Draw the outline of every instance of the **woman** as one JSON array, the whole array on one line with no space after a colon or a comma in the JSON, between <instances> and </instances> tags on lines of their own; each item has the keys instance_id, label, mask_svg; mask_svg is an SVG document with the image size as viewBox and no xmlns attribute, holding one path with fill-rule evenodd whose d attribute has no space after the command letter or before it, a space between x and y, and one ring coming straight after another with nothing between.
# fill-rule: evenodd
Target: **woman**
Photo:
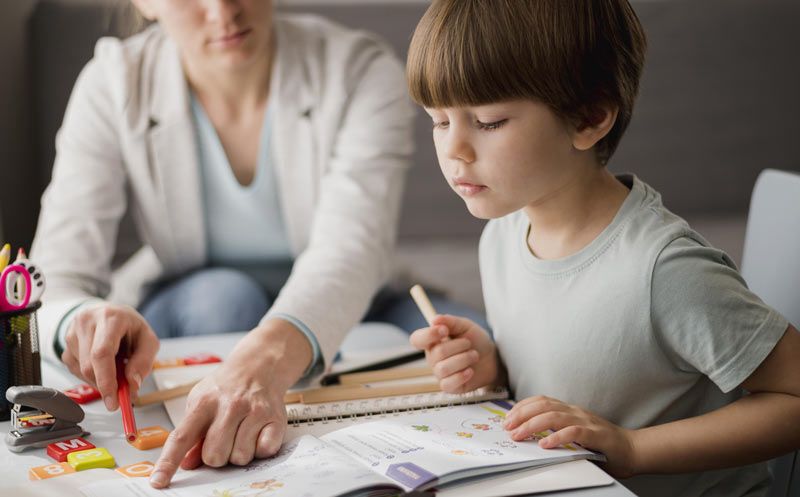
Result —
<instances>
[{"instance_id":1,"label":"woman","mask_svg":"<svg viewBox=\"0 0 800 497\"><path fill-rule=\"evenodd\" d=\"M412 111L405 94L402 67L385 46L371 37L310 16L275 17L269 0L132 0L141 13L158 23L128 40L104 39L77 81L59 134L52 182L45 194L33 254L48 276L48 294L39 318L45 344L54 343L55 352L73 373L98 386L109 410L117 409L114 357L124 342L131 356L124 374L135 392L152 367L159 337L251 329L216 373L196 386L189 396L189 414L168 440L151 481L158 487L166 486L182 460L186 466L240 464L273 454L280 447L286 423L283 393L299 379L312 377L330 364L345 333L363 317L375 292L387 279L403 179L413 147L411 136ZM111 279L117 237L126 211L131 213L143 245Z\"/></svg>"}]
</instances>

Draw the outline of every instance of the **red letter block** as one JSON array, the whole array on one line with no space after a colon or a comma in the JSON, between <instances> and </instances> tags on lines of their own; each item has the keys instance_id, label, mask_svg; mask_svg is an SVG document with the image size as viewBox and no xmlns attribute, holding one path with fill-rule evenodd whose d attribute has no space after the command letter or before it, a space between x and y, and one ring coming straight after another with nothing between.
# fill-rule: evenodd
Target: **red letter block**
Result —
<instances>
[{"instance_id":1,"label":"red letter block","mask_svg":"<svg viewBox=\"0 0 800 497\"><path fill-rule=\"evenodd\" d=\"M98 399L102 396L99 391L91 386L86 384L83 384L68 390L64 391L66 395L79 404L84 404Z\"/></svg>"},{"instance_id":2,"label":"red letter block","mask_svg":"<svg viewBox=\"0 0 800 497\"><path fill-rule=\"evenodd\" d=\"M66 462L68 453L95 448L95 446L91 443L82 438L74 438L68 440L52 443L47 446L47 453L50 457L59 462Z\"/></svg>"},{"instance_id":3,"label":"red letter block","mask_svg":"<svg viewBox=\"0 0 800 497\"><path fill-rule=\"evenodd\" d=\"M216 363L223 362L221 358L215 355L209 354L205 354L201 353L184 357L184 362L186 366L193 365L198 365L205 364Z\"/></svg>"}]
</instances>

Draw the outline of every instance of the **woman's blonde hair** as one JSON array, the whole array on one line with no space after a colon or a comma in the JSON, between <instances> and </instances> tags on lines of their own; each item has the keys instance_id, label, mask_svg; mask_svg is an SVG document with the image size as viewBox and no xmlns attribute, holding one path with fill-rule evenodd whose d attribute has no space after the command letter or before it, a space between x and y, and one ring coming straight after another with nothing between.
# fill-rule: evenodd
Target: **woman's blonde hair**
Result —
<instances>
[{"instance_id":1,"label":"woman's blonde hair","mask_svg":"<svg viewBox=\"0 0 800 497\"><path fill-rule=\"evenodd\" d=\"M579 129L602 120L604 107L611 106L619 110L613 129L595 146L599 160L605 164L613 153L630 121L645 58L646 38L638 18L627 0L434 0L416 28L410 46L407 63L407 80L411 97L422 106L436 108L485 104L521 98L541 101Z\"/></svg>"},{"instance_id":2,"label":"woman's blonde hair","mask_svg":"<svg viewBox=\"0 0 800 497\"><path fill-rule=\"evenodd\" d=\"M123 38L133 35L141 31L146 27L151 24L138 10L131 0L118 0L110 5L107 14L107 29Z\"/></svg>"}]
</instances>

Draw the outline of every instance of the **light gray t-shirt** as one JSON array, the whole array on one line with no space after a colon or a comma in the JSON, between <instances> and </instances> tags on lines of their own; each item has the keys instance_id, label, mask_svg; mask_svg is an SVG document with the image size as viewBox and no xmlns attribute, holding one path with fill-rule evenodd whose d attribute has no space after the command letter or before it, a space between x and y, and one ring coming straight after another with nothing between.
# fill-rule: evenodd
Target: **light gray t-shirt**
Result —
<instances>
[{"instance_id":1,"label":"light gray t-shirt","mask_svg":"<svg viewBox=\"0 0 800 497\"><path fill-rule=\"evenodd\" d=\"M633 429L700 415L730 403L743 396L739 386L767 356L788 327L788 321L750 292L727 254L713 248L684 221L663 207L659 193L633 176L619 176L631 191L612 222L596 239L577 253L559 260L540 260L531 253L526 242L530 224L522 211L488 222L480 241L480 267L487 313L516 400L543 394L585 408L620 426ZM642 475L621 482L639 495L668 497L763 495L770 481L765 463L742 468L680 475Z\"/></svg>"}]
</instances>

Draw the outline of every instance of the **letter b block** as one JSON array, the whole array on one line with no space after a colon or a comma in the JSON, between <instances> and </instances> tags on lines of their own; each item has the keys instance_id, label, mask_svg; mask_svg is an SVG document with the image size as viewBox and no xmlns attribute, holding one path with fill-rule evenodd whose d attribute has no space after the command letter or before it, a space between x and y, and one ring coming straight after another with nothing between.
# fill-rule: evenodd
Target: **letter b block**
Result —
<instances>
[{"instance_id":1,"label":"letter b block","mask_svg":"<svg viewBox=\"0 0 800 497\"><path fill-rule=\"evenodd\" d=\"M62 462L53 464L30 468L29 473L29 480L43 480L59 476L70 473L75 473L75 469L66 462Z\"/></svg>"},{"instance_id":2,"label":"letter b block","mask_svg":"<svg viewBox=\"0 0 800 497\"><path fill-rule=\"evenodd\" d=\"M112 455L104 448L97 447L92 449L68 453L67 458L67 462L77 471L82 471L87 469L102 468L114 468L116 464Z\"/></svg>"},{"instance_id":3,"label":"letter b block","mask_svg":"<svg viewBox=\"0 0 800 497\"><path fill-rule=\"evenodd\" d=\"M48 445L46 452L50 457L59 462L65 462L69 453L89 449L95 448L95 446L81 437L71 439L53 443Z\"/></svg>"}]
</instances>

